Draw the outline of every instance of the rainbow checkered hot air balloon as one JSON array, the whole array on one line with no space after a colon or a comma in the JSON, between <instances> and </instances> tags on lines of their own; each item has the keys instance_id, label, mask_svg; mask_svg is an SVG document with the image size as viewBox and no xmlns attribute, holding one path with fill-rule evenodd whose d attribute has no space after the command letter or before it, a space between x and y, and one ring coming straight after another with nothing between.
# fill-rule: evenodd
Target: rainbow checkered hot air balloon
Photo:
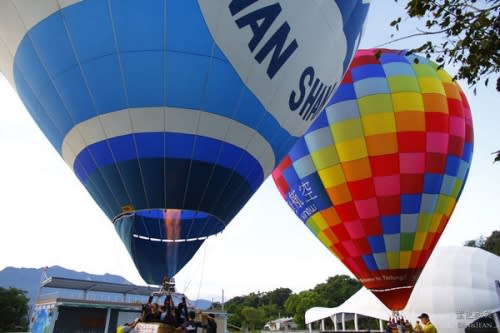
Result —
<instances>
[{"instance_id":1,"label":"rainbow checkered hot air balloon","mask_svg":"<svg viewBox=\"0 0 500 333\"><path fill-rule=\"evenodd\" d=\"M281 193L289 205L320 241L344 263L358 279L392 310L400 310L404 308L418 278L449 220L465 183L470 166L473 148L473 129L470 109L461 89L446 72L427 59L401 51L383 49L359 50L338 90L326 108L273 172L273 177Z\"/></svg>"}]
</instances>

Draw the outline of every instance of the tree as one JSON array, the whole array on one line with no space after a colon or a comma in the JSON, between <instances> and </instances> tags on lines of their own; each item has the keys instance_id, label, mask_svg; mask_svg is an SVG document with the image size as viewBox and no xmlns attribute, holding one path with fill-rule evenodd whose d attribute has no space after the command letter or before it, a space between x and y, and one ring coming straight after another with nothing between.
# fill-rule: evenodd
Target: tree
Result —
<instances>
[{"instance_id":1,"label":"tree","mask_svg":"<svg viewBox=\"0 0 500 333\"><path fill-rule=\"evenodd\" d=\"M361 284L356 280L346 275L336 275L336 276L328 278L326 283L318 284L314 289L318 294L323 302L320 306L330 307L334 307L339 305L352 296L356 292L361 288Z\"/></svg>"},{"instance_id":2,"label":"tree","mask_svg":"<svg viewBox=\"0 0 500 333\"><path fill-rule=\"evenodd\" d=\"M346 275L340 275L329 278L325 283L317 284L314 289L303 291L298 294L293 294L289 288L278 288L269 292L263 292L251 293L245 296L241 296L235 297L225 303L225 308L229 314L228 323L238 327L248 325L252 328L261 327L268 321L285 316L293 316L296 323L302 328L305 326L304 319L305 312L310 308L316 306L327 306L331 307L341 304L356 292L361 287L360 283Z\"/></svg>"},{"instance_id":3,"label":"tree","mask_svg":"<svg viewBox=\"0 0 500 333\"><path fill-rule=\"evenodd\" d=\"M11 288L7 289L0 287L0 332L19 331L26 331L28 327L28 299L26 296L26 292L15 288Z\"/></svg>"},{"instance_id":4,"label":"tree","mask_svg":"<svg viewBox=\"0 0 500 333\"><path fill-rule=\"evenodd\" d=\"M287 288L278 288L273 291L267 292L259 292L255 293L253 292L247 295L235 297L225 303L225 308L230 315L228 319L229 324L240 327L244 324L249 324L248 319L252 314L251 312L243 313L243 309L248 307L250 308L259 309L264 321L272 320L282 315L286 315L284 304L288 296L292 294L291 290ZM260 322L252 322L252 325L260 324Z\"/></svg>"},{"instance_id":5,"label":"tree","mask_svg":"<svg viewBox=\"0 0 500 333\"><path fill-rule=\"evenodd\" d=\"M284 309L284 305L289 296L292 294L292 290L288 288L278 288L273 291L267 293L267 295L269 299L270 304L274 304L278 306L278 308Z\"/></svg>"},{"instance_id":6,"label":"tree","mask_svg":"<svg viewBox=\"0 0 500 333\"><path fill-rule=\"evenodd\" d=\"M275 304L266 304L260 307L263 311L266 321L275 319L279 317L283 314L280 310L278 306Z\"/></svg>"},{"instance_id":7,"label":"tree","mask_svg":"<svg viewBox=\"0 0 500 333\"><path fill-rule=\"evenodd\" d=\"M298 295L293 295L285 302L285 306L288 312L294 314L293 317L296 324L297 322L298 327L303 329L305 326L305 312L312 307L320 305L321 301L320 297L316 291L313 290L301 291Z\"/></svg>"},{"instance_id":8,"label":"tree","mask_svg":"<svg viewBox=\"0 0 500 333\"><path fill-rule=\"evenodd\" d=\"M464 246L476 247L480 248L484 250L500 256L500 230L497 230L492 232L492 233L489 237L485 238L484 236L480 236L480 238L476 240L469 240L465 242Z\"/></svg>"},{"instance_id":9,"label":"tree","mask_svg":"<svg viewBox=\"0 0 500 333\"><path fill-rule=\"evenodd\" d=\"M411 51L424 53L429 58L434 55L435 61L440 65L447 63L456 64L459 68L455 79L465 79L470 86L474 87L475 93L478 82L484 79L484 84L488 85L490 76L496 76L496 89L500 92L500 55L498 51L500 47L500 0L409 0L405 8L409 17L425 20L425 28L417 33L397 39L398 40L424 35L444 35L443 41L437 45L429 40ZM401 16L390 23L398 30L402 20Z\"/></svg>"},{"instance_id":10,"label":"tree","mask_svg":"<svg viewBox=\"0 0 500 333\"><path fill-rule=\"evenodd\" d=\"M233 327L242 327L245 321L244 317L239 313L233 312L228 311L228 312L230 315L228 317L228 325L232 326Z\"/></svg>"},{"instance_id":11,"label":"tree","mask_svg":"<svg viewBox=\"0 0 500 333\"><path fill-rule=\"evenodd\" d=\"M293 294L286 300L285 304L285 308L287 312L291 314L295 314L297 310L298 303L300 302L300 296L297 294Z\"/></svg>"},{"instance_id":12,"label":"tree","mask_svg":"<svg viewBox=\"0 0 500 333\"><path fill-rule=\"evenodd\" d=\"M471 247L475 247L482 248L486 240L487 239L483 236L481 236L477 239L471 240L469 240L464 243L465 246Z\"/></svg>"},{"instance_id":13,"label":"tree","mask_svg":"<svg viewBox=\"0 0 500 333\"><path fill-rule=\"evenodd\" d=\"M469 247L477 247L476 240L468 240L464 242L464 246Z\"/></svg>"},{"instance_id":14,"label":"tree","mask_svg":"<svg viewBox=\"0 0 500 333\"><path fill-rule=\"evenodd\" d=\"M500 230L498 231L493 231L491 235L487 238L486 239L482 247L482 249L483 249L499 256L500 256Z\"/></svg>"},{"instance_id":15,"label":"tree","mask_svg":"<svg viewBox=\"0 0 500 333\"><path fill-rule=\"evenodd\" d=\"M264 312L261 308L257 308L246 306L241 310L241 313L244 318L245 322L249 325L252 330L255 330L257 326L258 328L263 327L265 323L265 316Z\"/></svg>"},{"instance_id":16,"label":"tree","mask_svg":"<svg viewBox=\"0 0 500 333\"><path fill-rule=\"evenodd\" d=\"M251 293L247 296L246 296L244 300L243 305L251 307L257 307L261 304L260 297L260 292L256 293Z\"/></svg>"}]
</instances>

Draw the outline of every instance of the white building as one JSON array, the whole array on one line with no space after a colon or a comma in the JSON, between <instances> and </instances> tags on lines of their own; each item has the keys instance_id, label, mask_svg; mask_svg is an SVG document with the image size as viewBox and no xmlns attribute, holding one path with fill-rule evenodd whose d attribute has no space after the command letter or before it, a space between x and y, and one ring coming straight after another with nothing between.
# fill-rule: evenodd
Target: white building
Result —
<instances>
[{"instance_id":1,"label":"white building","mask_svg":"<svg viewBox=\"0 0 500 333\"><path fill-rule=\"evenodd\" d=\"M435 249L421 275L408 302L406 308L399 314L413 323L417 320L418 315L424 312L429 314L431 320L440 333L451 333L464 332L466 327L484 316L492 316L494 322L498 332L500 332L500 257L480 249L469 247L444 247ZM336 331L345 329L344 321L354 319L356 331L358 315L381 319L379 329L383 329L381 320L386 320L392 316L392 312L366 288L362 288L343 304L335 308L310 308L305 315L305 323L309 324L320 321L323 331L325 319L332 319Z\"/></svg>"},{"instance_id":2,"label":"white building","mask_svg":"<svg viewBox=\"0 0 500 333\"><path fill-rule=\"evenodd\" d=\"M264 330L273 331L288 330L292 330L297 329L297 325L292 317L288 317L284 318L280 318L272 321L267 322L264 327Z\"/></svg>"}]
</instances>

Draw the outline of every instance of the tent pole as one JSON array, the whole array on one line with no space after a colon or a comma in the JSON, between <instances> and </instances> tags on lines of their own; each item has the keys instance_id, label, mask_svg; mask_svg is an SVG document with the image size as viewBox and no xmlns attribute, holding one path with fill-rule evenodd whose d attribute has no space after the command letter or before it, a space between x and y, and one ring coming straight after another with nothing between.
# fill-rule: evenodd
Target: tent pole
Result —
<instances>
[{"instance_id":1,"label":"tent pole","mask_svg":"<svg viewBox=\"0 0 500 333\"><path fill-rule=\"evenodd\" d=\"M493 318L495 323L496 329L497 327L497 332L500 333L500 319L498 313L499 312L495 312L494 314L493 312Z\"/></svg>"},{"instance_id":2,"label":"tent pole","mask_svg":"<svg viewBox=\"0 0 500 333\"><path fill-rule=\"evenodd\" d=\"M110 327L111 313L111 309L109 306L107 309L106 317L105 328L104 332L110 332Z\"/></svg>"},{"instance_id":3,"label":"tent pole","mask_svg":"<svg viewBox=\"0 0 500 333\"><path fill-rule=\"evenodd\" d=\"M358 331L358 314L356 313L354 313L354 330L357 331Z\"/></svg>"},{"instance_id":4,"label":"tent pole","mask_svg":"<svg viewBox=\"0 0 500 333\"><path fill-rule=\"evenodd\" d=\"M332 319L334 324L334 330L336 331L338 330L337 323L337 315L335 314Z\"/></svg>"},{"instance_id":5,"label":"tent pole","mask_svg":"<svg viewBox=\"0 0 500 333\"><path fill-rule=\"evenodd\" d=\"M345 314L346 313L342 312L342 331L345 331Z\"/></svg>"}]
</instances>

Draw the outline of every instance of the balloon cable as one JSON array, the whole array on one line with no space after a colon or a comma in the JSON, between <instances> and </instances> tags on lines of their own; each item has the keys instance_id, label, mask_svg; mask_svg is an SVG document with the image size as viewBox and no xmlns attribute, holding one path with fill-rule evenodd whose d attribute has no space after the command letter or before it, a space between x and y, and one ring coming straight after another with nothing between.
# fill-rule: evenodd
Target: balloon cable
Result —
<instances>
[{"instance_id":1,"label":"balloon cable","mask_svg":"<svg viewBox=\"0 0 500 333\"><path fill-rule=\"evenodd\" d=\"M207 243L209 242L205 242L202 257L201 268L200 281L197 294L196 299L199 299L200 297L200 293L203 282L204 272L206 260L206 256L208 244Z\"/></svg>"},{"instance_id":2,"label":"balloon cable","mask_svg":"<svg viewBox=\"0 0 500 333\"><path fill-rule=\"evenodd\" d=\"M194 261L193 264L185 268L189 268L188 267L192 270L185 275L189 277L186 281L184 285L182 293L187 295L188 288L189 290L191 284L193 281L195 276L200 276L200 280L199 287L197 293L196 298L199 298L201 286L203 278L204 272L204 268L206 259L206 255L208 242L207 241L202 245L203 247L201 260L201 264L200 262L196 263L196 265ZM196 258L196 261L198 261L198 258Z\"/></svg>"}]
</instances>

